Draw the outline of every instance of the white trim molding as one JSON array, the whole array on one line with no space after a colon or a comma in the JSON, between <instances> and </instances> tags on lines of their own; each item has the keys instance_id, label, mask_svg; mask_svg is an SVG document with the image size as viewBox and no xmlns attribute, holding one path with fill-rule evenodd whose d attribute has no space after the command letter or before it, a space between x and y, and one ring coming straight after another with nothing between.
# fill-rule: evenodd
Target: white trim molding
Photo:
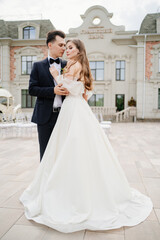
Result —
<instances>
[{"instance_id":1,"label":"white trim molding","mask_svg":"<svg viewBox=\"0 0 160 240\"><path fill-rule=\"evenodd\" d=\"M41 26L31 21L26 21L26 22L19 25L18 28L18 39L23 39L23 30L26 26L27 27L31 26L35 28L35 33L36 31L35 38L35 39L39 39L40 27Z\"/></svg>"},{"instance_id":2,"label":"white trim molding","mask_svg":"<svg viewBox=\"0 0 160 240\"><path fill-rule=\"evenodd\" d=\"M152 49L151 53L153 56L151 60L152 64L151 68L150 69L152 73L151 80L155 80L155 79L159 81L160 81L160 77L159 66L158 67L159 63L159 57L160 47L160 43L158 44L157 44L153 46L153 51Z\"/></svg>"},{"instance_id":3,"label":"white trim molding","mask_svg":"<svg viewBox=\"0 0 160 240\"><path fill-rule=\"evenodd\" d=\"M15 78L14 80L22 82L28 81L28 75L25 75L25 76L21 74L21 57L24 56L37 56L37 61L40 61L44 56L42 50L36 47L22 47L24 48L20 48L16 50L15 49L15 54L14 56L16 60L14 64L15 64L15 72L14 72L16 76L16 80Z\"/></svg>"}]
</instances>

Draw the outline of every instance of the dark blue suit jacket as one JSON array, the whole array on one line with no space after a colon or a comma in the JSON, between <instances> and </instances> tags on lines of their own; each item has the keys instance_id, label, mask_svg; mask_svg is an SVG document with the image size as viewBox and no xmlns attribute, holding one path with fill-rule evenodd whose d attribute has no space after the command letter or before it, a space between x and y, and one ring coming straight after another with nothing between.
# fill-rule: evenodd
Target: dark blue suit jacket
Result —
<instances>
[{"instance_id":1,"label":"dark blue suit jacket","mask_svg":"<svg viewBox=\"0 0 160 240\"><path fill-rule=\"evenodd\" d=\"M54 91L54 87L55 87L52 75L51 74L50 75L48 58L45 59L39 62L35 62L32 69L29 82L29 94L32 96L36 96L37 98L32 118L32 122L42 125L48 122L50 118L53 111L53 103L55 96ZM65 67L67 62L64 60L60 59L61 63L61 68Z\"/></svg>"}]
</instances>

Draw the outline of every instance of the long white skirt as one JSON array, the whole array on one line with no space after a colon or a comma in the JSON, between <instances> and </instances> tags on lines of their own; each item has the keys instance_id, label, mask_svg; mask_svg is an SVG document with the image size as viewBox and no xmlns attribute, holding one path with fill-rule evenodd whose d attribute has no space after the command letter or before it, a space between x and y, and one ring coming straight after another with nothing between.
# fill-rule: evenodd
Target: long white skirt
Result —
<instances>
[{"instance_id":1,"label":"long white skirt","mask_svg":"<svg viewBox=\"0 0 160 240\"><path fill-rule=\"evenodd\" d=\"M73 232L85 229L96 230L105 230L119 228L123 226L133 226L145 220L152 210L152 203L150 199L136 190L131 189L109 141L87 103L82 97L78 97L68 96L64 101L55 127L51 136L44 155L33 181L30 185L23 193L20 199L25 208L25 214L27 218L48 226L61 232Z\"/></svg>"}]
</instances>

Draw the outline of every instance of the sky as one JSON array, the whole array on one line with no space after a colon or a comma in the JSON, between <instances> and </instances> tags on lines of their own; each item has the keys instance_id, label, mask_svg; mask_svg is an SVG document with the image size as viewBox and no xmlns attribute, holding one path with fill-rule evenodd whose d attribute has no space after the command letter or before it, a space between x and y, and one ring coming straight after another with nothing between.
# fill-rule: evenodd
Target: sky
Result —
<instances>
[{"instance_id":1,"label":"sky","mask_svg":"<svg viewBox=\"0 0 160 240\"><path fill-rule=\"evenodd\" d=\"M84 14L88 8L94 5L100 5L106 8L108 12L113 13L113 17L111 18L111 22L116 25L124 25L126 30L139 30L141 23L145 16L149 13L155 13L160 12L160 0L24 0L0 0L0 19L7 20L45 19L50 19L55 28L63 30L67 34L70 28L75 28L80 26L83 21L80 16Z\"/></svg>"}]
</instances>

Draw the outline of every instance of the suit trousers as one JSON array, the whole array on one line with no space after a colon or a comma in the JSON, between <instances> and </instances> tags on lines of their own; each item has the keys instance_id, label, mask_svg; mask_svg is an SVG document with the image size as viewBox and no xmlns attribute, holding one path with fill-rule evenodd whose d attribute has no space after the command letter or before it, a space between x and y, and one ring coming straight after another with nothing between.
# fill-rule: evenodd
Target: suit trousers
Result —
<instances>
[{"instance_id":1,"label":"suit trousers","mask_svg":"<svg viewBox=\"0 0 160 240\"><path fill-rule=\"evenodd\" d=\"M41 161L46 148L50 137L57 120L59 113L60 112L53 112L49 120L46 124L42 125L37 125L38 135L40 151L40 161Z\"/></svg>"}]
</instances>

